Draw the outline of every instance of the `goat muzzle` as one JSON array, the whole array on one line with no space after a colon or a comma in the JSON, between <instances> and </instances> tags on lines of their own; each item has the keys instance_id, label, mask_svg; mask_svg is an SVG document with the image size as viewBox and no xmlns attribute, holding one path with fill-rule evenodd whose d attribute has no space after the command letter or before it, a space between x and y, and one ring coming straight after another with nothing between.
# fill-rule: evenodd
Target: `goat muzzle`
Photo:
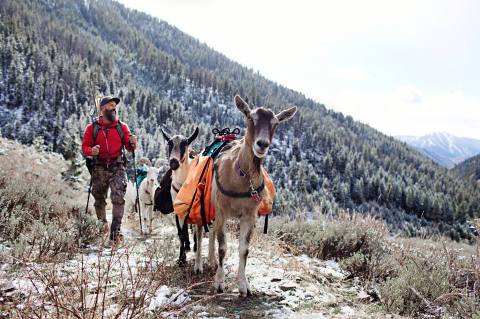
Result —
<instances>
[{"instance_id":1,"label":"goat muzzle","mask_svg":"<svg viewBox=\"0 0 480 319\"><path fill-rule=\"evenodd\" d=\"M171 159L169 163L171 169L173 170L177 170L179 168L180 164L178 160L176 159Z\"/></svg>"}]
</instances>

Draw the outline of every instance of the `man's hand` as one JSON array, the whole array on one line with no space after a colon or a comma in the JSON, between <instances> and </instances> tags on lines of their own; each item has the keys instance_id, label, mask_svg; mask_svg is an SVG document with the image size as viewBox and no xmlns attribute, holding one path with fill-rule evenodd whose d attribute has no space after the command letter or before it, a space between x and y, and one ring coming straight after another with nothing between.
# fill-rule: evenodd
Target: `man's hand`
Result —
<instances>
[{"instance_id":1,"label":"man's hand","mask_svg":"<svg viewBox=\"0 0 480 319\"><path fill-rule=\"evenodd\" d=\"M130 135L130 144L133 150L136 150L137 148L137 140L135 135Z\"/></svg>"},{"instance_id":2,"label":"man's hand","mask_svg":"<svg viewBox=\"0 0 480 319\"><path fill-rule=\"evenodd\" d=\"M93 156L97 156L99 153L100 146L99 145L95 145L92 149L91 155Z\"/></svg>"}]
</instances>

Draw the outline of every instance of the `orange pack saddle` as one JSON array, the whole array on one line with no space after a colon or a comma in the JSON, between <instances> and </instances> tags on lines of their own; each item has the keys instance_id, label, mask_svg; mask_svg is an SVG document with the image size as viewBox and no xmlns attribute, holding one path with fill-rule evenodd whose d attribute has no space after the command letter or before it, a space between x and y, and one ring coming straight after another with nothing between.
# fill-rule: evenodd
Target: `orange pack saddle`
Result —
<instances>
[{"instance_id":1,"label":"orange pack saddle","mask_svg":"<svg viewBox=\"0 0 480 319\"><path fill-rule=\"evenodd\" d=\"M214 142L210 145L199 155L194 158L186 179L178 193L173 204L175 212L183 223L201 225L208 231L207 225L211 223L215 217L215 211L213 203L211 201L211 195L214 172L214 162L220 151L227 143L233 139L235 134L217 134ZM262 166L262 172L264 180L264 186L261 192L265 192L264 196L258 197L261 202L258 214L262 216L267 216L272 210L273 203L275 196L275 188L273 182L264 168Z\"/></svg>"}]
</instances>

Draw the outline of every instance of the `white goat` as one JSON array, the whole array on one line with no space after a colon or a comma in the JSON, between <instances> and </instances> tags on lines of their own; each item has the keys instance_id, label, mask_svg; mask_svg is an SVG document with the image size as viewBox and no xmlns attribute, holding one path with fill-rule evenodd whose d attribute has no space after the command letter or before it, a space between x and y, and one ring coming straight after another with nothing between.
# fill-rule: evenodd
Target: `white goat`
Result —
<instances>
[{"instance_id":1,"label":"white goat","mask_svg":"<svg viewBox=\"0 0 480 319\"><path fill-rule=\"evenodd\" d=\"M159 170L155 167L149 167L147 171L147 175L140 185L139 188L139 199L141 208L142 220L143 218L142 225L144 233L146 233L148 229L148 234L152 234L152 222L154 217L153 212L153 208L155 191L159 185L157 180L158 178Z\"/></svg>"},{"instance_id":2,"label":"white goat","mask_svg":"<svg viewBox=\"0 0 480 319\"><path fill-rule=\"evenodd\" d=\"M152 226L152 222L154 218L153 207L155 191L159 185L157 179L158 179L159 169L155 167L149 167L147 170L147 175L139 186L139 195L140 209L142 217L142 231L145 233L151 234L153 229ZM136 193L135 184L130 181L127 185L127 189L125 197L125 212L128 213L129 218L134 218Z\"/></svg>"}]
</instances>

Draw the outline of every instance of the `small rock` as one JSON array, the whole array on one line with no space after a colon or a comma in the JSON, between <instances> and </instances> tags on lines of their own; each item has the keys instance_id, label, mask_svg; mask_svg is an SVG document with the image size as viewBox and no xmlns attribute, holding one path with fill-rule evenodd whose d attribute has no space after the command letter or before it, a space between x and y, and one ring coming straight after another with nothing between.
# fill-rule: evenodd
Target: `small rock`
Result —
<instances>
[{"instance_id":1,"label":"small rock","mask_svg":"<svg viewBox=\"0 0 480 319\"><path fill-rule=\"evenodd\" d=\"M312 293L308 292L306 294L305 292L304 298L307 300L313 299L314 297L314 295Z\"/></svg>"},{"instance_id":2,"label":"small rock","mask_svg":"<svg viewBox=\"0 0 480 319\"><path fill-rule=\"evenodd\" d=\"M374 288L370 288L366 293L371 297L371 301L373 302L380 301L380 294L378 290L379 289Z\"/></svg>"},{"instance_id":3,"label":"small rock","mask_svg":"<svg viewBox=\"0 0 480 319\"><path fill-rule=\"evenodd\" d=\"M16 289L12 282L8 281L2 281L4 282L0 282L0 295L4 294L8 292L14 291Z\"/></svg>"},{"instance_id":4,"label":"small rock","mask_svg":"<svg viewBox=\"0 0 480 319\"><path fill-rule=\"evenodd\" d=\"M362 300L366 300L370 298L370 295L366 293L366 292L362 290L362 291L359 292L357 296L357 299Z\"/></svg>"},{"instance_id":5,"label":"small rock","mask_svg":"<svg viewBox=\"0 0 480 319\"><path fill-rule=\"evenodd\" d=\"M291 284L283 284L285 285L281 285L280 288L283 291L289 291L296 290L297 287L295 285Z\"/></svg>"}]
</instances>

